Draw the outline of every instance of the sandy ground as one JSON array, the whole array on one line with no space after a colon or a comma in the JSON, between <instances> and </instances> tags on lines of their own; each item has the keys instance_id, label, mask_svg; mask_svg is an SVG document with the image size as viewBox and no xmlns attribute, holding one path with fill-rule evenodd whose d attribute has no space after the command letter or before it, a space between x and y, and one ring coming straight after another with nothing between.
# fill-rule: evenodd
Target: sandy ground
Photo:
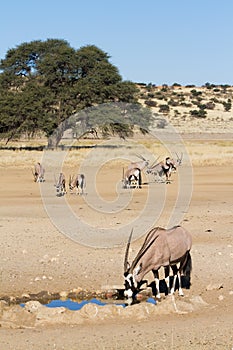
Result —
<instances>
[{"instance_id":1,"label":"sandy ground","mask_svg":"<svg viewBox=\"0 0 233 350\"><path fill-rule=\"evenodd\" d=\"M127 318L114 318L100 322L91 322L87 321L80 325L53 325L13 328L1 326L0 331L0 350L22 349L160 349L233 349L233 286L232 282L233 260L232 216L233 210L233 161L229 165L228 157L225 165L214 164L207 166L193 165L193 185L191 201L183 216L181 224L192 233L193 238L192 257L193 261L192 284L190 290L184 290L185 294L182 300L200 297L203 302L203 306L185 314L179 313L148 315L148 319L135 317ZM33 182L29 169L22 166L15 166L9 158L9 165L5 160L0 169L1 216L0 231L1 236L0 249L0 296L19 296L25 293L37 293L44 290L51 292L69 291L79 287L89 291L100 290L106 286L123 285L123 264L125 245L105 249L81 245L60 232L49 218L42 202L39 185ZM173 181L170 185L160 184L145 184L142 189L133 191L133 196L128 205L117 214L109 215L93 210L86 201L86 197L93 198L87 185L87 195L83 197L67 194L67 203L83 220L97 229L101 226L109 228L118 226L122 227L139 215L142 203L146 203L149 188L154 187L155 191L165 190L164 207L155 225L166 226L169 214L175 205L177 194L180 190L179 185L179 168L178 173L173 175ZM98 192L105 200L112 201L116 195L110 179L119 180L117 164L113 164L102 168L102 175L96 178ZM133 258L143 241L144 236L132 243L130 255ZM61 198L57 198L54 191L53 205L57 205ZM147 214L153 209L150 205L147 209ZM216 148L212 156L216 158ZM152 275L148 275L148 279L152 281ZM175 295L177 301L181 298Z\"/></svg>"}]
</instances>

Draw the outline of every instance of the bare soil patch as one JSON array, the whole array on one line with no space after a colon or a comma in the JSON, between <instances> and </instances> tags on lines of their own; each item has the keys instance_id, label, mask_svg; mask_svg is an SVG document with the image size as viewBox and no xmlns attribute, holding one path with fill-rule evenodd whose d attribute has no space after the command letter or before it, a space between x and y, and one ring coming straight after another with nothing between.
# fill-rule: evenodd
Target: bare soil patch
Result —
<instances>
[{"instance_id":1,"label":"bare soil patch","mask_svg":"<svg viewBox=\"0 0 233 350\"><path fill-rule=\"evenodd\" d=\"M192 233L193 239L192 257L193 263L192 284L190 290L184 290L185 295L184 299L174 296L178 306L195 298L200 298L205 303L187 313L151 314L140 319L140 309L136 309L130 317L113 317L92 322L88 317L82 324L50 324L34 326L28 325L14 329L2 325L0 329L0 348L4 350L15 349L119 349L206 349L232 349L233 345L232 319L233 315L233 287L232 282L233 260L232 218L233 206L233 179L232 144L212 144L189 141L187 146L193 161L193 191L190 205L181 224ZM105 286L123 285L123 272L124 246L107 249L91 248L78 244L59 232L50 220L43 206L38 184L32 181L30 166L39 158L38 154L7 153L3 153L0 170L1 215L0 232L1 236L0 249L0 296L9 295L14 297L29 293L70 291L78 288L88 291L99 291ZM141 190L135 191L129 205L114 218L91 211L82 196L67 195L68 204L86 220L94 225L109 227L124 224L136 216L140 211L140 205L145 202L149 185L145 185ZM118 166L113 164L102 168L102 175L97 178L99 193L109 202L115 198L115 191L109 178L118 179ZM178 174L175 174L173 182L167 189L164 209L156 225L166 226L170 210L174 205L177 193ZM144 238L133 241L130 257L134 257ZM68 173L76 166L69 162L66 169ZM148 279L152 281L152 275L148 275ZM169 301L161 300L164 305Z\"/></svg>"}]
</instances>

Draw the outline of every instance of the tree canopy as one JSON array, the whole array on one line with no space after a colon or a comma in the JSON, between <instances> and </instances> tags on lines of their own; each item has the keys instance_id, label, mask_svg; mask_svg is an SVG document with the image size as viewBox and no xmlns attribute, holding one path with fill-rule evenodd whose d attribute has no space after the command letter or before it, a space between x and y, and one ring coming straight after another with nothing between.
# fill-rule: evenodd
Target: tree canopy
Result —
<instances>
[{"instance_id":1,"label":"tree canopy","mask_svg":"<svg viewBox=\"0 0 233 350\"><path fill-rule=\"evenodd\" d=\"M44 41L39 40L21 44L15 48L9 49L5 57L0 63L0 136L9 140L24 134L31 136L42 131L49 138L58 126L69 117L86 108L110 102L137 103L137 89L134 83L127 81L123 81L116 67L110 63L108 54L92 44L75 50L71 47L67 41L58 39L48 39ZM60 130L60 135L56 135L58 143L64 130Z\"/></svg>"}]
</instances>

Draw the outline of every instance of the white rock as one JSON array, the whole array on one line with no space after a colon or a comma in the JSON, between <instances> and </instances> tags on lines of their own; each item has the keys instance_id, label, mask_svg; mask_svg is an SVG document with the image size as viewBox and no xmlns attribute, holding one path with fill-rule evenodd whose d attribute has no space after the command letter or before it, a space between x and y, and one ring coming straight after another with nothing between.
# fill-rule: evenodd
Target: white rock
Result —
<instances>
[{"instance_id":1,"label":"white rock","mask_svg":"<svg viewBox=\"0 0 233 350\"><path fill-rule=\"evenodd\" d=\"M29 298L30 300L30 295L26 293L23 293L22 296L23 297Z\"/></svg>"},{"instance_id":2,"label":"white rock","mask_svg":"<svg viewBox=\"0 0 233 350\"><path fill-rule=\"evenodd\" d=\"M33 313L38 311L42 306L43 308L43 305L38 301L29 301L25 303L25 310L26 310Z\"/></svg>"},{"instance_id":3,"label":"white rock","mask_svg":"<svg viewBox=\"0 0 233 350\"><path fill-rule=\"evenodd\" d=\"M68 292L64 291L63 291L58 294L62 297L60 298L66 298L68 296Z\"/></svg>"},{"instance_id":4,"label":"white rock","mask_svg":"<svg viewBox=\"0 0 233 350\"><path fill-rule=\"evenodd\" d=\"M209 284L206 288L207 291L216 290L223 288L223 284L221 283L217 283L219 284Z\"/></svg>"}]
</instances>

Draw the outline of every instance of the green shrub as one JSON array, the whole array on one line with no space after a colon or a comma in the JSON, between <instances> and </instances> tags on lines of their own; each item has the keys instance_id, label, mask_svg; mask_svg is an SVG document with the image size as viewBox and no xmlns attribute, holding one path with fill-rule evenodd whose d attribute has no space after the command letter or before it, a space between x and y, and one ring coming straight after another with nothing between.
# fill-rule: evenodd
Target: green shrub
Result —
<instances>
[{"instance_id":1,"label":"green shrub","mask_svg":"<svg viewBox=\"0 0 233 350\"><path fill-rule=\"evenodd\" d=\"M200 110L205 110L206 108L206 104L200 104L196 105L198 106Z\"/></svg>"},{"instance_id":2,"label":"green shrub","mask_svg":"<svg viewBox=\"0 0 233 350\"><path fill-rule=\"evenodd\" d=\"M192 95L196 97L201 95L203 93L200 91L198 91L194 89L192 90L191 91Z\"/></svg>"},{"instance_id":3,"label":"green shrub","mask_svg":"<svg viewBox=\"0 0 233 350\"><path fill-rule=\"evenodd\" d=\"M171 86L176 87L181 87L181 84L177 83L173 83L173 85Z\"/></svg>"},{"instance_id":4,"label":"green shrub","mask_svg":"<svg viewBox=\"0 0 233 350\"><path fill-rule=\"evenodd\" d=\"M147 94L149 98L154 98L155 96L155 94L151 92L147 92L149 93Z\"/></svg>"},{"instance_id":5,"label":"green shrub","mask_svg":"<svg viewBox=\"0 0 233 350\"><path fill-rule=\"evenodd\" d=\"M224 110L226 111L230 111L232 106L231 101L231 99L228 99L227 102L223 101Z\"/></svg>"},{"instance_id":6,"label":"green shrub","mask_svg":"<svg viewBox=\"0 0 233 350\"><path fill-rule=\"evenodd\" d=\"M181 101L180 106L188 108L191 108L192 107L192 103L182 102Z\"/></svg>"},{"instance_id":7,"label":"green shrub","mask_svg":"<svg viewBox=\"0 0 233 350\"><path fill-rule=\"evenodd\" d=\"M149 107L156 107L157 106L157 102L152 100L146 100L144 103Z\"/></svg>"},{"instance_id":8,"label":"green shrub","mask_svg":"<svg viewBox=\"0 0 233 350\"><path fill-rule=\"evenodd\" d=\"M168 105L175 107L175 106L179 106L179 102L172 99L172 98L168 101Z\"/></svg>"},{"instance_id":9,"label":"green shrub","mask_svg":"<svg viewBox=\"0 0 233 350\"><path fill-rule=\"evenodd\" d=\"M170 110L169 105L165 104L164 105L160 105L159 108L159 112L162 113L169 113Z\"/></svg>"},{"instance_id":10,"label":"green shrub","mask_svg":"<svg viewBox=\"0 0 233 350\"><path fill-rule=\"evenodd\" d=\"M207 112L203 109L198 109L200 110L191 110L190 113L191 116L199 118L205 118L207 116Z\"/></svg>"},{"instance_id":11,"label":"green shrub","mask_svg":"<svg viewBox=\"0 0 233 350\"><path fill-rule=\"evenodd\" d=\"M164 95L160 92L156 92L155 95L156 98L160 100L166 100L166 96Z\"/></svg>"}]
</instances>

